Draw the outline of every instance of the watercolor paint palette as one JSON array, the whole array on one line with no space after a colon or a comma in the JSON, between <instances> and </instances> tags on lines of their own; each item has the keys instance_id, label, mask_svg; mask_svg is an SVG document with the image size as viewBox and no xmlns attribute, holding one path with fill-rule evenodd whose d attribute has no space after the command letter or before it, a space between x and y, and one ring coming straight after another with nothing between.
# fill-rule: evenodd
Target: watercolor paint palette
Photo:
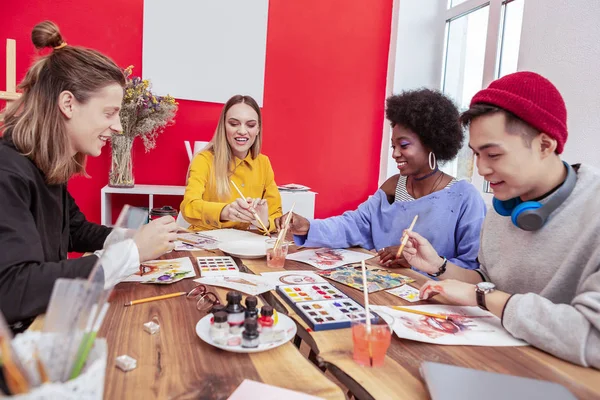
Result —
<instances>
[{"instance_id":1,"label":"watercolor paint palette","mask_svg":"<svg viewBox=\"0 0 600 400\"><path fill-rule=\"evenodd\" d=\"M341 299L348 297L331 285L327 283L320 283L318 284L290 285L282 285L282 290L287 297L294 302L313 301Z\"/></svg>"},{"instance_id":2,"label":"watercolor paint palette","mask_svg":"<svg viewBox=\"0 0 600 400\"><path fill-rule=\"evenodd\" d=\"M198 257L197 261L201 276L202 277L218 277L238 275L239 273L239 269L232 257L225 256L220 257Z\"/></svg>"},{"instance_id":3,"label":"watercolor paint palette","mask_svg":"<svg viewBox=\"0 0 600 400\"><path fill-rule=\"evenodd\" d=\"M286 302L290 304L299 316L315 331L345 328L350 328L352 319L366 319L364 307L348 297L336 288L329 284L308 284L306 285L284 285L277 287L277 291L282 295Z\"/></svg>"}]
</instances>

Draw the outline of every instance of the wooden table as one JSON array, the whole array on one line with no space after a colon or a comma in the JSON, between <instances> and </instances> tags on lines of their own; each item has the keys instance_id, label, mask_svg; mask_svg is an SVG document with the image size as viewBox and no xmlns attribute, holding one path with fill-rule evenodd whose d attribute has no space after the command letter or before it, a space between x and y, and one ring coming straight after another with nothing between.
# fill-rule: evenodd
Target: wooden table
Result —
<instances>
[{"instance_id":1,"label":"wooden table","mask_svg":"<svg viewBox=\"0 0 600 400\"><path fill-rule=\"evenodd\" d=\"M306 329L308 325L286 305L290 315L296 320L299 327L299 336L309 344L316 355L316 360L352 391L358 399L429 399L428 394L420 375L419 368L423 361L431 361L556 382L563 385L580 399L600 399L600 371L571 364L532 347L503 347L451 346L437 345L401 339L394 335L383 366L377 368L361 367L352 360L353 346L350 329L335 330L315 332ZM378 305L406 305L411 303L382 291L369 295L371 303ZM363 292L332 281L333 285L358 302L363 305ZM274 271L266 267L266 260L244 260L244 264L255 273ZM412 270L403 269L394 271L417 279L413 286L420 287L428 278ZM285 270L314 270L314 268L304 263L286 260ZM376 265L375 259L366 263ZM437 300L443 302L443 298L436 296ZM279 302L284 302L275 294ZM424 301L411 304L424 304Z\"/></svg>"},{"instance_id":2,"label":"wooden table","mask_svg":"<svg viewBox=\"0 0 600 400\"><path fill-rule=\"evenodd\" d=\"M207 314L197 310L195 301L181 297L124 307L125 303L132 300L179 291L188 291L197 284L191 279L186 279L171 285L147 285L135 283L122 283L117 286L110 301L111 305L99 335L108 340L108 360L105 384L105 399L226 399L244 379L250 379L328 399L345 399L340 387L331 382L317 367L305 358L291 342L272 350L253 354L242 354L227 352L213 347L203 342L195 333L196 323ZM114 366L116 356L127 354L137 360L137 368L128 372L123 372ZM151 336L143 330L143 324L157 318L161 332ZM190 252L172 252L162 258L174 258L190 256ZM221 302L225 303L226 290L211 288L218 295ZM215 255L200 251L192 253L195 256ZM196 271L198 265L193 261Z\"/></svg>"}]
</instances>

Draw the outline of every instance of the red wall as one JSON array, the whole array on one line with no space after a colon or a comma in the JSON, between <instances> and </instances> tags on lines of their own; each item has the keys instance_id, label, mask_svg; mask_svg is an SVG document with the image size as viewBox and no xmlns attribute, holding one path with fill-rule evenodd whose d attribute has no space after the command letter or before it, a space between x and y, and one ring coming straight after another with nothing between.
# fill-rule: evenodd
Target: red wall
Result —
<instances>
[{"instance_id":1,"label":"red wall","mask_svg":"<svg viewBox=\"0 0 600 400\"><path fill-rule=\"evenodd\" d=\"M310 186L317 192L316 217L327 217L355 207L377 188L392 4L392 0L270 0L264 98L264 153L270 157L279 184L294 182ZM30 38L31 28L38 22L48 18L58 24L67 42L97 49L112 57L120 66L136 65L134 70L141 74L143 0L66 0L58 1L36 0L3 0L0 22L0 90L5 90L5 38L17 39L17 80L21 79L35 54ZM141 141L136 142L134 153L134 170L136 183L184 185L188 161L183 140L210 140L222 105L211 103L181 101L175 124L160 136L155 150L145 154ZM88 171L92 179L74 178L69 184L71 192L90 220L100 221L100 190L107 182L110 157L110 150L105 150L101 156L88 161ZM119 206L126 202L144 205L144 200L121 197L112 200ZM155 205L166 203L178 206L180 200L160 198Z\"/></svg>"}]
</instances>

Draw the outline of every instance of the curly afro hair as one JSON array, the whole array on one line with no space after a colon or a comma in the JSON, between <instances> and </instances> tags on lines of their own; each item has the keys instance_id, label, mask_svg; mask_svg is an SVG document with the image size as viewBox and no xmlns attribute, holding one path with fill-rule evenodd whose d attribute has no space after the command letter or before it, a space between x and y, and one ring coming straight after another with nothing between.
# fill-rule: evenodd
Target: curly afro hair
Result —
<instances>
[{"instance_id":1,"label":"curly afro hair","mask_svg":"<svg viewBox=\"0 0 600 400\"><path fill-rule=\"evenodd\" d=\"M464 138L463 129L459 121L459 112L453 101L438 91L427 89L404 91L398 95L394 95L386 99L386 117L391 123L392 127L399 125L411 130L418 135L423 145L433 151L438 161L448 161L455 158L462 146Z\"/></svg>"}]
</instances>

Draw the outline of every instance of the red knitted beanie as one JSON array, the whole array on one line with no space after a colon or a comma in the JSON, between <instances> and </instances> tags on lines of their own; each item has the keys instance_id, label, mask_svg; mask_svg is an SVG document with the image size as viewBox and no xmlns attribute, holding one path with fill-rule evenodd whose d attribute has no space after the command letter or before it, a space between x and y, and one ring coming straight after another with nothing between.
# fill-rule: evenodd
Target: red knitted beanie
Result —
<instances>
[{"instance_id":1,"label":"red knitted beanie","mask_svg":"<svg viewBox=\"0 0 600 400\"><path fill-rule=\"evenodd\" d=\"M567 128L567 114L564 101L558 90L549 80L534 72L523 71L507 75L491 83L489 87L478 92L471 101L470 106L479 103L484 103L496 106L512 113L538 130L557 140L557 153L562 153L568 135Z\"/></svg>"}]
</instances>

